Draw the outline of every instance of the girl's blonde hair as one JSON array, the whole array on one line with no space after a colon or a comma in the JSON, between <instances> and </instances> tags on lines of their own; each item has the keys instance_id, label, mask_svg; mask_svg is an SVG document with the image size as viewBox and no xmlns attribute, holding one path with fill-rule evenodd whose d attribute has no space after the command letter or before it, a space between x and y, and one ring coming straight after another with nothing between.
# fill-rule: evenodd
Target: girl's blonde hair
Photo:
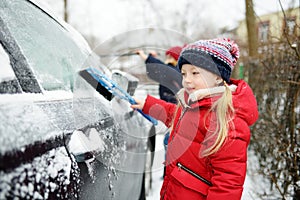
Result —
<instances>
[{"instance_id":1,"label":"girl's blonde hair","mask_svg":"<svg viewBox=\"0 0 300 200\"><path fill-rule=\"evenodd\" d=\"M223 94L212 106L205 117L204 121L206 121L206 118L209 113L214 112L216 113L216 127L214 127L214 131L213 133L208 135L203 142L204 145L207 141L215 140L214 144L209 147L205 149L201 152L201 156L204 157L211 155L215 153L220 149L227 137L229 128L231 124L233 127L232 121L232 117L234 113L234 109L232 101L232 93L229 87L225 81L224 82L225 90ZM170 131L171 133L173 129L175 124L174 123L178 111L181 106L180 102L179 100L177 105L171 125Z\"/></svg>"},{"instance_id":2,"label":"girl's blonde hair","mask_svg":"<svg viewBox=\"0 0 300 200\"><path fill-rule=\"evenodd\" d=\"M232 101L232 93L226 82L224 80L225 91L221 97L214 103L209 111L210 112L215 112L216 114L216 127L214 127L214 131L213 133L208 135L203 142L204 144L208 141L215 140L213 144L201 152L201 156L205 157L211 155L215 153L220 149L227 137L229 128L230 128L230 125L234 125L232 123L232 117L234 113L234 109Z\"/></svg>"}]
</instances>

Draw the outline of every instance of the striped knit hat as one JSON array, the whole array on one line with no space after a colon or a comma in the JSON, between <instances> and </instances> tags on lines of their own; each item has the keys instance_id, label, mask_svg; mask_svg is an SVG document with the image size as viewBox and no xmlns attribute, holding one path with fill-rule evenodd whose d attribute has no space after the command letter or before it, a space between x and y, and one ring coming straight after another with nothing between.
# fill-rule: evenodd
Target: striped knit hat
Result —
<instances>
[{"instance_id":1,"label":"striped knit hat","mask_svg":"<svg viewBox=\"0 0 300 200\"><path fill-rule=\"evenodd\" d=\"M221 38L223 39L201 40L197 41L186 46L182 51L179 58L178 62L178 66L181 71L181 69L183 64L191 64L195 66L203 68L223 78L227 82L229 83L231 74L239 56L239 48L235 42L227 38Z\"/></svg>"}]
</instances>

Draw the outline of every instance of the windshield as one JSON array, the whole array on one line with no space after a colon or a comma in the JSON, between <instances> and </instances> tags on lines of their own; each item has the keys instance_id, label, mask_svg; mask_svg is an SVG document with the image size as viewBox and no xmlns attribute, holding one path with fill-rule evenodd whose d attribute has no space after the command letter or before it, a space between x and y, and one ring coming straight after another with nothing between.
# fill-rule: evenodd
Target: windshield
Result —
<instances>
[{"instance_id":1,"label":"windshield","mask_svg":"<svg viewBox=\"0 0 300 200\"><path fill-rule=\"evenodd\" d=\"M88 50L78 46L72 35L56 21L44 12L30 2L23 0L0 0L0 15L8 29L10 34L15 40L24 55L29 65L35 74L39 82L42 86L44 90L54 90L58 89L69 90L73 90L74 84L73 82L75 73L82 68L88 57Z\"/></svg>"}]
</instances>

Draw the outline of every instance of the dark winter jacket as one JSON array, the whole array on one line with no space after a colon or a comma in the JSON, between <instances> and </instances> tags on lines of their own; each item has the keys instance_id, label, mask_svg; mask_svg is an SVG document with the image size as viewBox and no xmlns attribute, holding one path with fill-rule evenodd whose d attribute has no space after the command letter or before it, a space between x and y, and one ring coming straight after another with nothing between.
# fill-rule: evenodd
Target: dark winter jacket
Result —
<instances>
[{"instance_id":1,"label":"dark winter jacket","mask_svg":"<svg viewBox=\"0 0 300 200\"><path fill-rule=\"evenodd\" d=\"M164 101L173 103L177 103L176 97L175 96L173 92L168 88L163 85L159 84L159 93L160 99L164 100ZM162 64L170 67L177 70L179 72L180 72L179 69L171 64L167 64L167 65L158 59L154 58L153 56L149 55L145 62L147 64L154 64L152 63Z\"/></svg>"},{"instance_id":2,"label":"dark winter jacket","mask_svg":"<svg viewBox=\"0 0 300 200\"><path fill-rule=\"evenodd\" d=\"M235 110L233 125L228 132L228 136L223 145L216 153L206 157L202 157L201 153L207 143L203 143L204 138L208 136L211 131L208 130L214 130L216 118L215 113L211 112L207 114L213 102L217 100L218 96L203 99L189 104L189 107L182 109L180 106L176 112L176 105L165 102L150 96L147 97L142 111L162 121L169 127L172 123L172 119L175 112L174 125L169 140L166 163L167 165L166 173L161 191L161 199L166 200L181 200L185 199L192 200L237 200L241 198L246 173L247 157L247 149L250 139L250 131L249 126L253 124L258 118L257 103L250 87L243 80L231 80L231 83L237 85L237 89L233 93L233 103ZM187 99L187 93L184 98Z\"/></svg>"}]
</instances>

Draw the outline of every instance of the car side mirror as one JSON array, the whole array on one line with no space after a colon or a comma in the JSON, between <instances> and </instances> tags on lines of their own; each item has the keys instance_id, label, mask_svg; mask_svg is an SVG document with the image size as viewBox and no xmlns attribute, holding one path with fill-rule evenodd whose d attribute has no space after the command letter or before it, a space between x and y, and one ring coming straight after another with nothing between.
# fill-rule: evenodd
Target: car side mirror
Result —
<instances>
[{"instance_id":1,"label":"car side mirror","mask_svg":"<svg viewBox=\"0 0 300 200\"><path fill-rule=\"evenodd\" d=\"M137 78L130 74L119 70L114 70L112 74L112 80L116 82L122 89L132 96L132 94L133 96L138 85L139 80Z\"/></svg>"}]
</instances>

